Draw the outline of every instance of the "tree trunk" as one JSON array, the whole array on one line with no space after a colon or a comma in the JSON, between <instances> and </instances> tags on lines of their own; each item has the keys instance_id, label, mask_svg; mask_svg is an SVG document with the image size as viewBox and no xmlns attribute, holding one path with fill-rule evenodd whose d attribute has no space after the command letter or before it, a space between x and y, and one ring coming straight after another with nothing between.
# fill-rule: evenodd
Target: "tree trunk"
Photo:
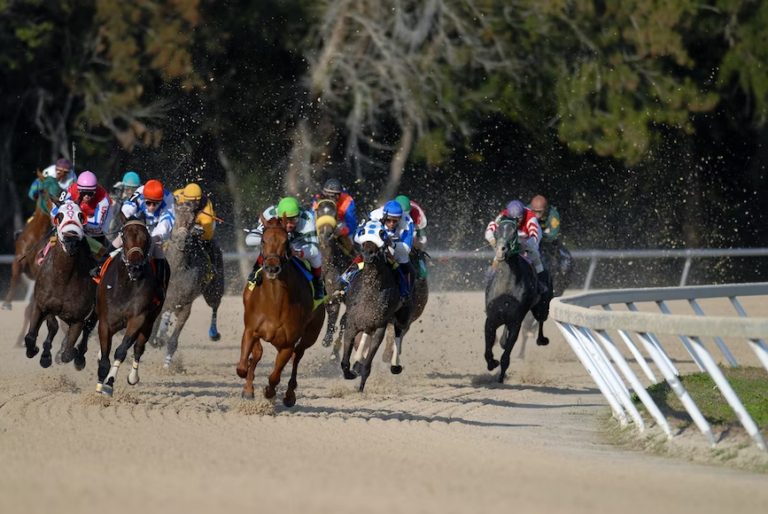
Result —
<instances>
[{"instance_id":1,"label":"tree trunk","mask_svg":"<svg viewBox=\"0 0 768 514\"><path fill-rule=\"evenodd\" d=\"M10 126L6 126L0 133L2 136L2 143L0 146L0 182L4 185L0 190L0 205L5 206L0 217L0 224L7 227L11 224L15 230L7 231L8 240L3 243L12 244L12 235L14 231L23 228L24 221L12 167L12 154L13 130ZM34 174L30 173L30 185L34 180Z\"/></svg>"},{"instance_id":2,"label":"tree trunk","mask_svg":"<svg viewBox=\"0 0 768 514\"><path fill-rule=\"evenodd\" d=\"M234 223L236 227L245 227L243 216L245 210L240 189L239 182L222 147L219 145L218 156L219 163L225 171L227 186L232 197L233 207ZM251 265L247 257L243 256L239 257L240 278L245 279L251 271ZM244 236L238 233L236 228L235 241L236 252L242 255L248 252Z\"/></svg>"},{"instance_id":3,"label":"tree trunk","mask_svg":"<svg viewBox=\"0 0 768 514\"><path fill-rule=\"evenodd\" d=\"M385 186L382 190L382 197L379 198L379 205L387 201L393 199L400 185L404 169L405 164L413 146L415 127L413 123L409 121L403 126L403 133L401 138L400 145L391 162L389 178Z\"/></svg>"},{"instance_id":4,"label":"tree trunk","mask_svg":"<svg viewBox=\"0 0 768 514\"><path fill-rule=\"evenodd\" d=\"M311 132L309 128L308 118L304 117L298 122L293 134L293 146L290 154L288 167L284 180L285 188L288 195L296 197L300 195L310 187L311 175L311 161L313 145Z\"/></svg>"}]
</instances>

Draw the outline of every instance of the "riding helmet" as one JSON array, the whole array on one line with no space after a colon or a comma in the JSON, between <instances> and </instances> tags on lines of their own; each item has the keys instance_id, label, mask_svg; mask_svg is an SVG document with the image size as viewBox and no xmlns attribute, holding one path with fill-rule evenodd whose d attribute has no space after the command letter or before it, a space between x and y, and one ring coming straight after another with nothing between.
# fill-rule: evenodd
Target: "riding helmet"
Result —
<instances>
[{"instance_id":1,"label":"riding helmet","mask_svg":"<svg viewBox=\"0 0 768 514\"><path fill-rule=\"evenodd\" d=\"M78 190L82 190L89 191L96 190L98 183L96 176L92 172L88 171L85 171L79 175L77 179L77 186Z\"/></svg>"},{"instance_id":2,"label":"riding helmet","mask_svg":"<svg viewBox=\"0 0 768 514\"><path fill-rule=\"evenodd\" d=\"M141 183L139 175L133 171L128 171L123 177L122 181L124 186L131 187L139 187Z\"/></svg>"},{"instance_id":3,"label":"riding helmet","mask_svg":"<svg viewBox=\"0 0 768 514\"><path fill-rule=\"evenodd\" d=\"M199 200L202 196L202 189L198 184L194 183L189 183L185 188L183 194L185 200Z\"/></svg>"},{"instance_id":4,"label":"riding helmet","mask_svg":"<svg viewBox=\"0 0 768 514\"><path fill-rule=\"evenodd\" d=\"M165 192L162 183L158 180L153 179L148 181L144 186L143 195L145 200L156 201L162 201L164 197Z\"/></svg>"},{"instance_id":5,"label":"riding helmet","mask_svg":"<svg viewBox=\"0 0 768 514\"><path fill-rule=\"evenodd\" d=\"M398 218L402 217L403 213L403 209L400 204L396 200L391 200L385 204L383 212L383 218L381 219L386 219L387 217Z\"/></svg>"},{"instance_id":6,"label":"riding helmet","mask_svg":"<svg viewBox=\"0 0 768 514\"><path fill-rule=\"evenodd\" d=\"M410 213L411 209L411 206L410 201L408 197L404 195L400 195L395 198L395 202L399 203L405 213Z\"/></svg>"},{"instance_id":7,"label":"riding helmet","mask_svg":"<svg viewBox=\"0 0 768 514\"><path fill-rule=\"evenodd\" d=\"M336 178L332 178L327 180L322 191L327 194L337 194L342 193L342 186L340 181Z\"/></svg>"},{"instance_id":8,"label":"riding helmet","mask_svg":"<svg viewBox=\"0 0 768 514\"><path fill-rule=\"evenodd\" d=\"M547 201L545 197L541 195L537 195L532 199L530 204L533 211L538 212L546 212L548 205Z\"/></svg>"},{"instance_id":9,"label":"riding helmet","mask_svg":"<svg viewBox=\"0 0 768 514\"><path fill-rule=\"evenodd\" d=\"M284 216L290 218L298 216L300 212L300 207L298 202L295 198L291 197L288 197L281 199L278 205L278 216L282 217Z\"/></svg>"},{"instance_id":10,"label":"riding helmet","mask_svg":"<svg viewBox=\"0 0 768 514\"><path fill-rule=\"evenodd\" d=\"M523 217L524 211L524 206L522 202L518 200L513 200L508 204L507 209L507 217L513 219L519 219Z\"/></svg>"},{"instance_id":11,"label":"riding helmet","mask_svg":"<svg viewBox=\"0 0 768 514\"><path fill-rule=\"evenodd\" d=\"M56 163L56 167L59 168L63 169L70 170L72 169L72 165L70 161L66 158L59 158Z\"/></svg>"}]
</instances>

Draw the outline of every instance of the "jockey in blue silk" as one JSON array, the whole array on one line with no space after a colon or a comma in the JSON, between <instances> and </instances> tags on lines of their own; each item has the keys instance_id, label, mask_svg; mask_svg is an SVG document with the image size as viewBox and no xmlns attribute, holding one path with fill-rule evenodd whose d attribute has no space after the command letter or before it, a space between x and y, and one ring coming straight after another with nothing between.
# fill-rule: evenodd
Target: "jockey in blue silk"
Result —
<instances>
[{"instance_id":1,"label":"jockey in blue silk","mask_svg":"<svg viewBox=\"0 0 768 514\"><path fill-rule=\"evenodd\" d=\"M143 215L152 240L149 256L155 260L157 282L156 296L160 299L164 299L165 267L165 259L164 244L169 240L175 221L175 200L171 192L165 189L159 180L149 180L145 185L138 187L131 197L123 205L121 211L125 218ZM111 252L122 247L123 243L120 235L114 239L98 264L91 272L91 276L98 277L104 263Z\"/></svg>"},{"instance_id":2,"label":"jockey in blue silk","mask_svg":"<svg viewBox=\"0 0 768 514\"><path fill-rule=\"evenodd\" d=\"M267 208L262 215L265 220L273 218L285 218L284 228L288 234L288 239L293 255L307 262L311 269L315 300L322 300L326 295L322 272L322 263L314 215L308 210L301 208L297 200L292 197L285 197L278 204ZM260 248L265 225L260 221L257 228L250 231L246 237L246 245ZM262 274L258 272L262 265L260 254L248 280L258 286L262 283Z\"/></svg>"},{"instance_id":3,"label":"jockey in blue silk","mask_svg":"<svg viewBox=\"0 0 768 514\"><path fill-rule=\"evenodd\" d=\"M414 243L414 235L415 231L413 222L409 215L403 211L402 206L396 201L392 200L388 202L381 208L372 211L369 215L369 219L379 221L383 224L388 235L389 246L388 250L391 260L395 262L402 273L395 273L399 280L401 298L404 305L408 305L410 301L410 292L414 271L409 256ZM352 274L357 268L353 265L350 271L346 272L339 278L348 283L352 278ZM362 262L362 258L359 254L352 263L356 264ZM357 239L359 230L354 241L359 242Z\"/></svg>"}]
</instances>

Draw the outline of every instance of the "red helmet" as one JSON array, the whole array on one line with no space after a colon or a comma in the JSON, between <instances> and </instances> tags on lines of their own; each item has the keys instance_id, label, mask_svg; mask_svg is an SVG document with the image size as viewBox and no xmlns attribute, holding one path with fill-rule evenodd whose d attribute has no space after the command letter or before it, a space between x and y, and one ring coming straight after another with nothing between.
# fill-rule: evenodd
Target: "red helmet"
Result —
<instances>
[{"instance_id":1,"label":"red helmet","mask_svg":"<svg viewBox=\"0 0 768 514\"><path fill-rule=\"evenodd\" d=\"M153 179L148 181L144 186L143 195L145 200L158 201L162 201L164 197L164 188L161 182Z\"/></svg>"}]
</instances>

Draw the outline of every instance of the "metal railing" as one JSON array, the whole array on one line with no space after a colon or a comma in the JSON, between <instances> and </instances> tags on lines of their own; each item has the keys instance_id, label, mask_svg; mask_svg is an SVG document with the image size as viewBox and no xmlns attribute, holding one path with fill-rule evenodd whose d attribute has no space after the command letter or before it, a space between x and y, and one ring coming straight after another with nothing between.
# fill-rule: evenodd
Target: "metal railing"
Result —
<instances>
[{"instance_id":1,"label":"metal railing","mask_svg":"<svg viewBox=\"0 0 768 514\"><path fill-rule=\"evenodd\" d=\"M590 374L612 409L614 417L624 426L631 418L640 431L645 430L645 423L630 395L630 389L634 391L651 416L671 439L673 433L668 422L607 331L616 331L651 384L659 382L648 361L634 341L631 333L635 334L645 352L681 402L695 424L714 447L716 443L711 427L679 379L680 372L657 336L661 334L676 336L699 369L709 374L749 435L761 450L768 451L768 447L758 428L711 355L702 343L702 337L712 337L727 362L732 366L738 365L722 338L739 338L745 340L768 372L768 319L749 319L737 297L760 295L768 295L768 283L617 290L588 293L554 299L551 308L551 316L578 358ZM697 301L704 298L728 298L740 317L707 317ZM674 300L687 300L696 315L672 315L665 302ZM635 304L641 302L655 302L661 313L639 312ZM630 312L613 312L611 305L624 304ZM601 306L604 311L594 310L591 306Z\"/></svg>"}]
</instances>

